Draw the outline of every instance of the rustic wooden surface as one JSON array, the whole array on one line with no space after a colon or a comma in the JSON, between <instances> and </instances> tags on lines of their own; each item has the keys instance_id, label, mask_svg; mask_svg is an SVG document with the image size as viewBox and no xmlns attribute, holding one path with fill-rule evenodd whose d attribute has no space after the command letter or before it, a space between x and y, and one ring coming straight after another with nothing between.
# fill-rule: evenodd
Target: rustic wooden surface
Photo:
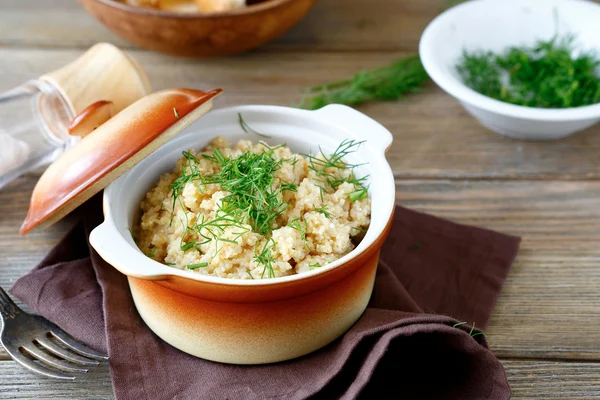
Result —
<instances>
[{"instance_id":1,"label":"rustic wooden surface","mask_svg":"<svg viewBox=\"0 0 600 400\"><path fill-rule=\"evenodd\" d=\"M515 398L565 399L600 398L600 167L600 126L566 140L546 143L524 142L504 138L482 128L452 99L431 84L422 92L404 102L366 105L360 110L380 121L394 133L395 141L388 156L397 180L397 201L409 207L457 221L523 236L522 249L512 269L487 332L491 346L505 365ZM236 104L292 104L298 101L303 87L347 76L364 68L378 66L416 50L420 33L445 5L445 0L374 0L366 8L361 0L319 0L311 13L291 32L260 50L231 58L207 60L179 59L139 50L108 32L72 0L3 0L0 6L0 91L67 63L96 41L109 41L126 48L145 66L156 89L181 86L208 88L221 85L226 91L216 106ZM42 258L73 223L70 217L48 230L21 237L17 235L36 176L21 178L0 192L0 286L7 287ZM0 353L0 399L62 398L77 399L112 399L109 375L106 367L95 370L81 380L68 383L49 381L29 375Z\"/></svg>"}]
</instances>

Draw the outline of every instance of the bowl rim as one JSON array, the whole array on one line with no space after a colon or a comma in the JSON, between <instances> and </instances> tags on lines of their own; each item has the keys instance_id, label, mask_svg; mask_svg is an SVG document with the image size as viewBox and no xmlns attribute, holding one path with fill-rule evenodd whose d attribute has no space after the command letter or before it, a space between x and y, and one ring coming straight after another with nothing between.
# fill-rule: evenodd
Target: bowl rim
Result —
<instances>
[{"instance_id":1,"label":"bowl rim","mask_svg":"<svg viewBox=\"0 0 600 400\"><path fill-rule=\"evenodd\" d=\"M489 112L515 118L540 121L561 122L576 121L590 119L600 119L600 103L585 106L568 108L538 108L515 105L497 100L481 94L470 88L459 79L447 74L444 70L448 67L437 62L436 51L436 42L437 31L452 23L453 17L458 14L468 14L473 7L478 7L483 3L498 4L497 0L472 0L455 6L445 11L432 20L424 30L419 43L419 52L422 63L426 71L433 81L445 91L460 101ZM502 7L508 7L521 8L525 5L535 6L544 5L552 8L544 0L503 0ZM554 3L578 3L600 13L600 4L585 0L555 0Z\"/></svg>"},{"instance_id":2,"label":"bowl rim","mask_svg":"<svg viewBox=\"0 0 600 400\"><path fill-rule=\"evenodd\" d=\"M267 0L263 2L242 8L222 11L218 11L191 13L157 10L150 8L126 4L116 0L90 0L121 11L137 14L182 19L195 19L221 17L231 17L254 14L278 7L285 4L293 2L298 0Z\"/></svg>"},{"instance_id":3,"label":"bowl rim","mask_svg":"<svg viewBox=\"0 0 600 400\"><path fill-rule=\"evenodd\" d=\"M126 238L116 225L110 199L117 194L130 170L125 175L113 182L104 190L103 201L104 221L91 232L89 240L92 246L101 257L111 265L126 275L141 279L158 281L167 279L171 276L212 284L242 287L259 287L301 281L328 273L370 252L387 231L393 219L395 207L395 197L391 199L391 206L386 220L374 235L371 241L359 251L357 247L347 254L325 266L308 272L273 278L248 280L244 279L233 279L194 273L165 265L148 257L140 251L135 242L130 243L130 237ZM376 121L351 107L335 104L312 111L283 106L267 105L245 105L224 107L210 112L217 119L223 114L237 114L248 111L256 111L284 115L303 115L308 118L333 122L342 127L352 129L356 123L362 122L370 125L372 137L377 138L376 130L380 130L381 134L379 138L373 140L373 150L380 149L384 163L379 170L385 176L381 179L389 179L388 185L395 187L395 181L391 167L384 154L390 146L393 139L392 133ZM106 252L101 243L101 237L111 237L110 241L116 241L116 246L120 250L136 252L130 253L132 257L139 261L143 260L153 265L155 270L159 269L161 273L140 273L135 275L127 273L114 262L115 258ZM188 135L184 132L161 148ZM335 122L332 116L337 113L338 117ZM186 133L190 136L195 130L191 130ZM119 250L110 252L120 254Z\"/></svg>"}]
</instances>

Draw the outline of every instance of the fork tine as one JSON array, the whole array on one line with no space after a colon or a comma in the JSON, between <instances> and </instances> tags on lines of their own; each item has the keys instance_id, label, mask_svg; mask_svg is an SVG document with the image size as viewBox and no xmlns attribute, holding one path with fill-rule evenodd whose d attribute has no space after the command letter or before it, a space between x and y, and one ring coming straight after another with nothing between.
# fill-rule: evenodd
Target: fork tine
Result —
<instances>
[{"instance_id":1,"label":"fork tine","mask_svg":"<svg viewBox=\"0 0 600 400\"><path fill-rule=\"evenodd\" d=\"M61 347L54 343L48 338L45 337L36 339L38 343L51 353L68 361L82 365L97 365L100 363L98 361L92 360L81 356Z\"/></svg>"},{"instance_id":2,"label":"fork tine","mask_svg":"<svg viewBox=\"0 0 600 400\"><path fill-rule=\"evenodd\" d=\"M76 341L69 335L63 331L58 329L54 329L49 332L62 343L67 346L75 352L87 357L97 360L101 361L105 361L109 359L109 357L101 353L91 349L84 345Z\"/></svg>"},{"instance_id":3,"label":"fork tine","mask_svg":"<svg viewBox=\"0 0 600 400\"><path fill-rule=\"evenodd\" d=\"M58 369L63 371L72 372L88 372L88 369L80 367L75 366L72 364L54 357L47 353L41 350L36 346L32 343L21 347L26 351L32 356L42 362L50 366Z\"/></svg>"},{"instance_id":4,"label":"fork tine","mask_svg":"<svg viewBox=\"0 0 600 400\"><path fill-rule=\"evenodd\" d=\"M65 373L47 368L35 363L34 361L26 357L17 350L10 352L11 357L19 364L25 368L31 371L43 376L58 379L69 380L73 380L76 378L74 376L66 374Z\"/></svg>"}]
</instances>

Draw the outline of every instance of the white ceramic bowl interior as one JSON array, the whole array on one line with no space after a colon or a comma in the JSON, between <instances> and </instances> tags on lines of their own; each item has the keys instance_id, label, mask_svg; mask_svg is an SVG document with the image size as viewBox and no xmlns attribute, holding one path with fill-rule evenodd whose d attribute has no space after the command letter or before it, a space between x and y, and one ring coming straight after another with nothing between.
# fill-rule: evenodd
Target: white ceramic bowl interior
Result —
<instances>
[{"instance_id":1,"label":"white ceramic bowl interior","mask_svg":"<svg viewBox=\"0 0 600 400\"><path fill-rule=\"evenodd\" d=\"M444 90L459 100L469 113L491 130L510 137L535 140L549 140L564 137L587 128L600 121L600 104L570 109L545 109L517 106L495 100L477 93L463 84L455 68L464 49L471 51L479 49L499 52L511 46L531 45L540 39L550 39L556 35L574 34L576 51L597 51L600 55L600 4L582 0L471 0L449 9L433 20L423 33L420 43L420 54L424 67L432 79Z\"/></svg>"},{"instance_id":2,"label":"white ceramic bowl interior","mask_svg":"<svg viewBox=\"0 0 600 400\"><path fill-rule=\"evenodd\" d=\"M105 189L104 196L104 207L105 221L90 233L90 243L105 260L126 275L145 279L158 280L170 275L178 275L192 279L224 283L232 285L263 285L298 279L314 274L324 273L365 250L383 231L393 211L395 203L395 188L393 174L384 154L392 141L392 134L377 122L349 107L338 105L331 105L316 111L274 106L243 106L220 109L210 112L141 162ZM368 176L369 194L372 199L372 209L371 224L363 240L352 252L333 263L307 273L263 280L237 280L207 276L166 266L147 257L138 248L132 238L130 231L138 216L139 204L148 190L156 184L161 174L172 171L176 162L185 150L203 148L216 136L223 136L234 142L241 139L247 139L255 142L262 139L273 145L285 143L296 153L317 153L320 146L326 154L331 154L344 139L365 140L357 152L348 156L347 161L353 164L364 164L356 169L358 176ZM273 137L268 140L243 131L239 123L239 113L253 130Z\"/></svg>"}]
</instances>

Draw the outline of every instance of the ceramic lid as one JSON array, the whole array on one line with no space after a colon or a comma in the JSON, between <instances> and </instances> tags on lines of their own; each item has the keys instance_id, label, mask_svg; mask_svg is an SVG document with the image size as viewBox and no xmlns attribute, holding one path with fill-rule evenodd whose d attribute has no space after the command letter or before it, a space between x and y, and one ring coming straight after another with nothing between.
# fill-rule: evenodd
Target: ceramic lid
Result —
<instances>
[{"instance_id":1,"label":"ceramic lid","mask_svg":"<svg viewBox=\"0 0 600 400\"><path fill-rule=\"evenodd\" d=\"M74 132L79 130L78 135L86 135L77 145L69 149L46 170L37 183L32 194L29 211L19 233L25 234L37 227L47 227L55 223L108 185L212 108L212 101L222 90L201 91L189 89L170 89L150 94L140 99L111 118L105 103L93 105L82 111L74 121L70 128ZM110 118L104 123L98 118Z\"/></svg>"}]
</instances>

